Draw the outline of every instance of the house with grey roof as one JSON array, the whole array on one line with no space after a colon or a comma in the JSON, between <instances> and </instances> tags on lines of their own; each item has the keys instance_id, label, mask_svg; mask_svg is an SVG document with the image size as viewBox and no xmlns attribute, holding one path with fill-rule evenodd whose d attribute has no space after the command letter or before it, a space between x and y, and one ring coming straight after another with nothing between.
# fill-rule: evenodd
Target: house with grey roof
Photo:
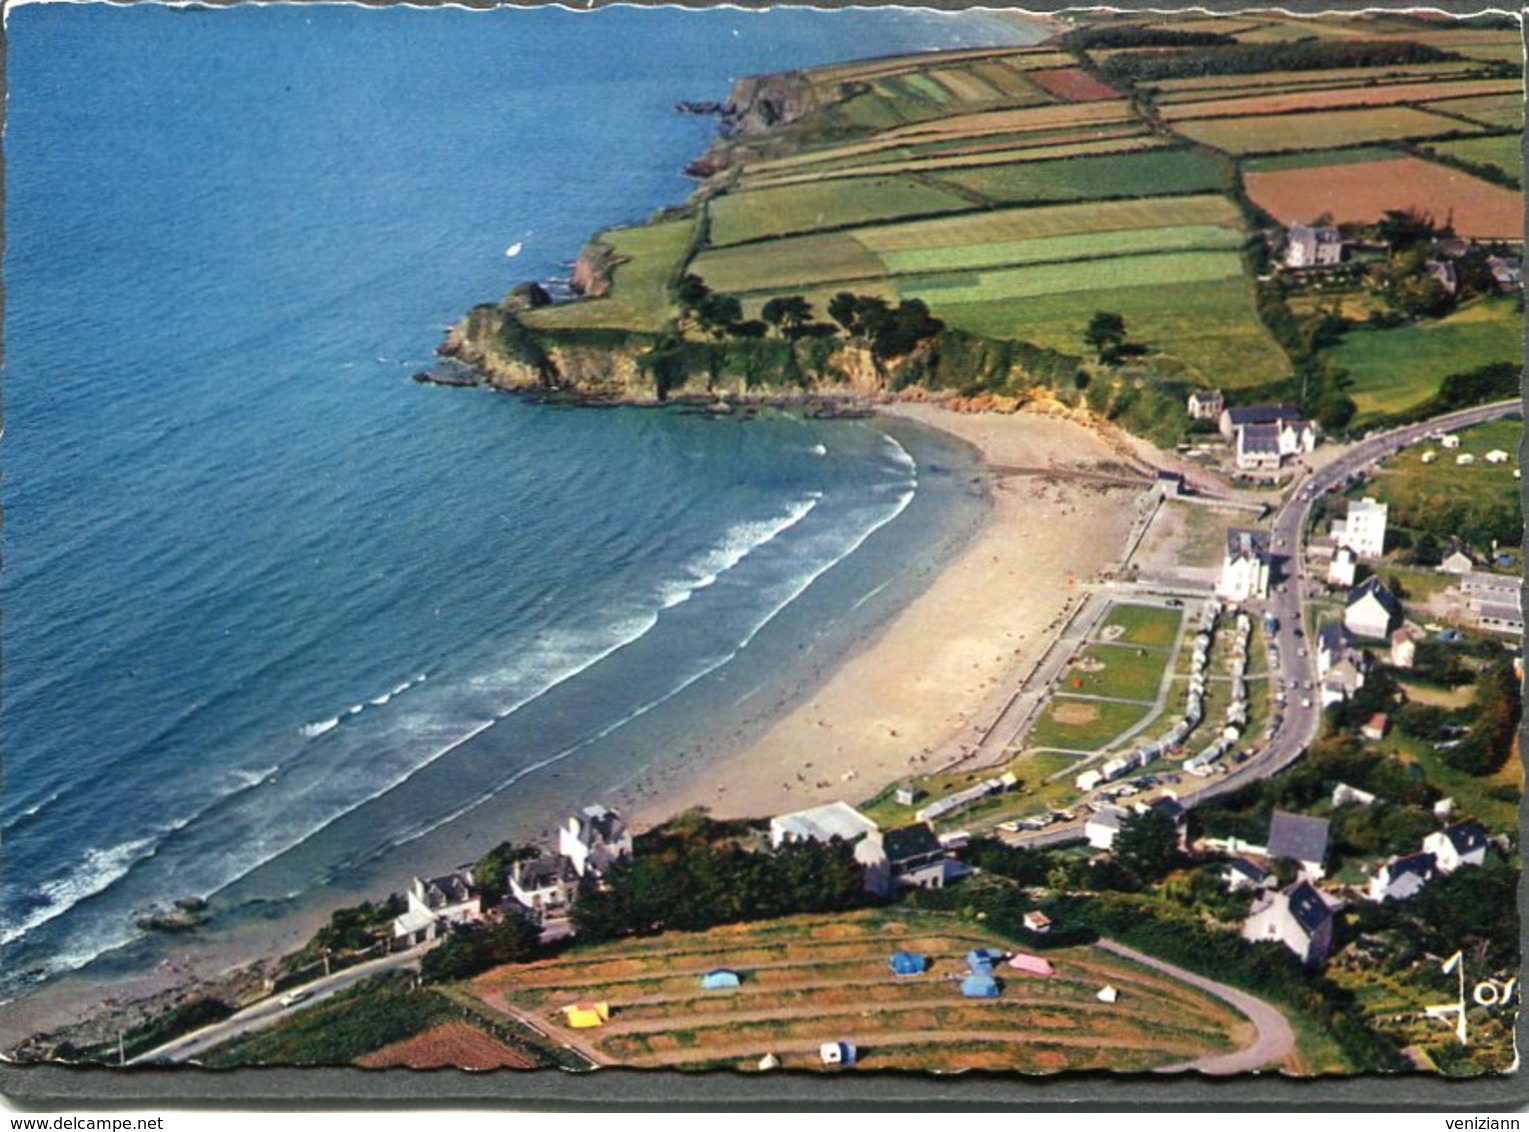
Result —
<instances>
[{"instance_id":1,"label":"house with grey roof","mask_svg":"<svg viewBox=\"0 0 1529 1132\"><path fill-rule=\"evenodd\" d=\"M1305 876L1312 880L1319 879L1324 875L1325 858L1329 835L1329 821L1276 810L1272 815L1266 855L1271 859L1283 858L1296 861Z\"/></svg>"},{"instance_id":2,"label":"house with grey roof","mask_svg":"<svg viewBox=\"0 0 1529 1132\"><path fill-rule=\"evenodd\" d=\"M1468 866L1479 866L1484 863L1488 842L1486 831L1478 822L1470 819L1424 837L1422 844L1423 851L1434 855L1439 871L1448 876L1461 867Z\"/></svg>"},{"instance_id":3,"label":"house with grey roof","mask_svg":"<svg viewBox=\"0 0 1529 1132\"><path fill-rule=\"evenodd\" d=\"M406 894L407 910L393 920L394 940L410 947L436 938L453 926L482 920L481 894L471 870L464 868L451 873L432 878L414 877Z\"/></svg>"},{"instance_id":4,"label":"house with grey roof","mask_svg":"<svg viewBox=\"0 0 1529 1132\"><path fill-rule=\"evenodd\" d=\"M624 820L618 812L597 804L592 804L566 816L559 828L558 852L571 862L576 873L581 877L592 873L596 876L603 875L616 861L633 856L632 836Z\"/></svg>"},{"instance_id":5,"label":"house with grey roof","mask_svg":"<svg viewBox=\"0 0 1529 1132\"><path fill-rule=\"evenodd\" d=\"M1365 894L1373 901L1406 900L1417 894L1436 874L1436 859L1432 853L1422 852L1395 858L1383 864L1369 882Z\"/></svg>"},{"instance_id":6,"label":"house with grey roof","mask_svg":"<svg viewBox=\"0 0 1529 1132\"><path fill-rule=\"evenodd\" d=\"M843 801L834 802L774 817L770 823L771 848L778 848L790 842L811 841L829 843L836 839L853 845L854 858L863 870L865 890L887 896L894 890L892 872L884 847L884 838L877 824Z\"/></svg>"},{"instance_id":7,"label":"house with grey roof","mask_svg":"<svg viewBox=\"0 0 1529 1132\"><path fill-rule=\"evenodd\" d=\"M579 876L572 862L565 856L548 854L515 862L510 868L506 879L511 897L541 922L562 916L571 908L578 890Z\"/></svg>"},{"instance_id":8,"label":"house with grey roof","mask_svg":"<svg viewBox=\"0 0 1529 1132\"><path fill-rule=\"evenodd\" d=\"M1285 891L1268 894L1255 904L1242 928L1242 937L1251 942L1279 942L1293 952L1306 966L1317 967L1325 962L1332 943L1333 916L1331 908L1309 881L1301 880Z\"/></svg>"},{"instance_id":9,"label":"house with grey roof","mask_svg":"<svg viewBox=\"0 0 1529 1132\"><path fill-rule=\"evenodd\" d=\"M1402 608L1396 598L1377 577L1371 576L1350 592L1344 610L1344 627L1360 638L1388 640L1390 635L1402 622Z\"/></svg>"},{"instance_id":10,"label":"house with grey roof","mask_svg":"<svg viewBox=\"0 0 1529 1132\"><path fill-rule=\"evenodd\" d=\"M1223 881L1232 892L1271 887L1274 882L1270 873L1244 857L1237 857L1228 862L1222 873Z\"/></svg>"},{"instance_id":11,"label":"house with grey roof","mask_svg":"<svg viewBox=\"0 0 1529 1132\"><path fill-rule=\"evenodd\" d=\"M1187 412L1190 420L1218 420L1224 408L1223 396L1218 388L1207 390L1196 390L1190 393L1187 402Z\"/></svg>"}]
</instances>

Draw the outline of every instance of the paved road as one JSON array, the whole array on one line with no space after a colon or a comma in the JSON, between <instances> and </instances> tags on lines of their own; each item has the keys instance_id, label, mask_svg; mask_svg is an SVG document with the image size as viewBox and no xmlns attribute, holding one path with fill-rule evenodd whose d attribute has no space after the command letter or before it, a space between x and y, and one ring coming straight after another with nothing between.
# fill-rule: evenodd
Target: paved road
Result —
<instances>
[{"instance_id":1,"label":"paved road","mask_svg":"<svg viewBox=\"0 0 1529 1132\"><path fill-rule=\"evenodd\" d=\"M1180 1072L1191 1070L1218 1075L1241 1074L1275 1066L1284 1061L1294 1049L1295 1035L1285 1016L1271 1005L1245 992L1175 966L1108 939L1100 939L1097 944L1100 948L1164 973L1222 1000L1244 1015L1255 1026L1256 1036L1250 1045L1228 1054L1209 1055L1188 1063L1164 1068L1159 1072Z\"/></svg>"},{"instance_id":2,"label":"paved road","mask_svg":"<svg viewBox=\"0 0 1529 1132\"><path fill-rule=\"evenodd\" d=\"M1301 560L1302 536L1315 500L1385 457L1432 433L1457 429L1522 412L1522 402L1513 400L1466 409L1362 439L1337 452L1333 458L1298 482L1275 516L1271 536L1274 565L1270 597L1263 603L1247 603L1250 614L1273 613L1279 623L1276 639L1281 665L1268 677L1276 689L1282 679L1287 687L1287 704L1279 710L1283 722L1259 754L1225 775L1206 780L1184 779L1180 801L1185 807L1238 789L1283 770L1304 753L1317 734L1322 711L1315 667L1315 651L1304 629L1306 575ZM1083 839L1082 821L1037 832L1005 836L1007 843L1033 847L1051 846ZM1301 700L1310 698L1309 708Z\"/></svg>"},{"instance_id":3,"label":"paved road","mask_svg":"<svg viewBox=\"0 0 1529 1132\"><path fill-rule=\"evenodd\" d=\"M309 1008L362 980L385 971L417 967L420 957L428 947L422 947L372 960L306 984L301 989L307 993L303 1000L288 1006L282 1006L281 996L272 996L240 1011L221 1022L197 1030L131 1059L129 1065L151 1062L184 1062L200 1056L215 1046L270 1026L281 1019Z\"/></svg>"}]
</instances>

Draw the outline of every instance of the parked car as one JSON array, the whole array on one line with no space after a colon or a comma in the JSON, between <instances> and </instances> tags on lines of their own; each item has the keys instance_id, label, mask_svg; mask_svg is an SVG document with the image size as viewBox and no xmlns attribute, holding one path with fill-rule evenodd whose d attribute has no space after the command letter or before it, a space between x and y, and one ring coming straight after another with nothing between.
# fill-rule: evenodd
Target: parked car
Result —
<instances>
[{"instance_id":1,"label":"parked car","mask_svg":"<svg viewBox=\"0 0 1529 1132\"><path fill-rule=\"evenodd\" d=\"M286 1008L305 1000L309 997L311 992L306 989L297 989L280 996L279 1003L281 1007Z\"/></svg>"}]
</instances>

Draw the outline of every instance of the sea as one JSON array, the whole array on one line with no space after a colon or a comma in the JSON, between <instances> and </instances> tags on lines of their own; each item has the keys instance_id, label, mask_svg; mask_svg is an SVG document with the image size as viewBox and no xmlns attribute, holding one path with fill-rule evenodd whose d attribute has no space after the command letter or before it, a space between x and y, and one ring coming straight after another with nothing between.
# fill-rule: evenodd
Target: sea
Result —
<instances>
[{"instance_id":1,"label":"sea","mask_svg":"<svg viewBox=\"0 0 1529 1132\"><path fill-rule=\"evenodd\" d=\"M1042 31L987 14L892 10L552 8L484 11L312 4L193 7L36 4L8 10L3 495L4 790L0 797L0 1000L17 998L71 971L105 980L263 923L386 892L415 872L470 860L500 840L539 840L569 805L623 805L730 756L906 603L960 547L987 505L970 452L939 434L881 419L811 420L776 411L742 422L674 409L565 409L492 392L416 385L449 323L522 280L564 278L586 237L604 225L637 223L691 190L681 171L708 143L715 121L674 112L676 100L722 99L738 75L910 50L1039 40ZM158 937L137 921L186 897L209 901L209 925L195 936Z\"/></svg>"}]
</instances>

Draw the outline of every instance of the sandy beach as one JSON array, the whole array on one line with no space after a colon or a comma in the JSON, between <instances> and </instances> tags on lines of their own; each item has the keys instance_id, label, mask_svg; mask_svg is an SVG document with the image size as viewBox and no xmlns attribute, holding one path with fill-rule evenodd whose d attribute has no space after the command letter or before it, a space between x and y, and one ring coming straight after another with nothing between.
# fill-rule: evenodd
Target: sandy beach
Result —
<instances>
[{"instance_id":1,"label":"sandy beach","mask_svg":"<svg viewBox=\"0 0 1529 1132\"><path fill-rule=\"evenodd\" d=\"M989 468L994 504L989 520L957 560L870 642L746 751L645 802L634 815L639 825L650 825L691 806L704 806L719 817L764 816L838 799L857 803L906 774L948 765L972 747L1002 707L1016 681L1036 662L1077 583L1086 583L1118 561L1141 491L1067 481L1013 469L1081 470L1131 462L1130 448L1062 416L1037 413L962 413L931 403L899 403L884 411L955 435L978 448Z\"/></svg>"}]
</instances>

